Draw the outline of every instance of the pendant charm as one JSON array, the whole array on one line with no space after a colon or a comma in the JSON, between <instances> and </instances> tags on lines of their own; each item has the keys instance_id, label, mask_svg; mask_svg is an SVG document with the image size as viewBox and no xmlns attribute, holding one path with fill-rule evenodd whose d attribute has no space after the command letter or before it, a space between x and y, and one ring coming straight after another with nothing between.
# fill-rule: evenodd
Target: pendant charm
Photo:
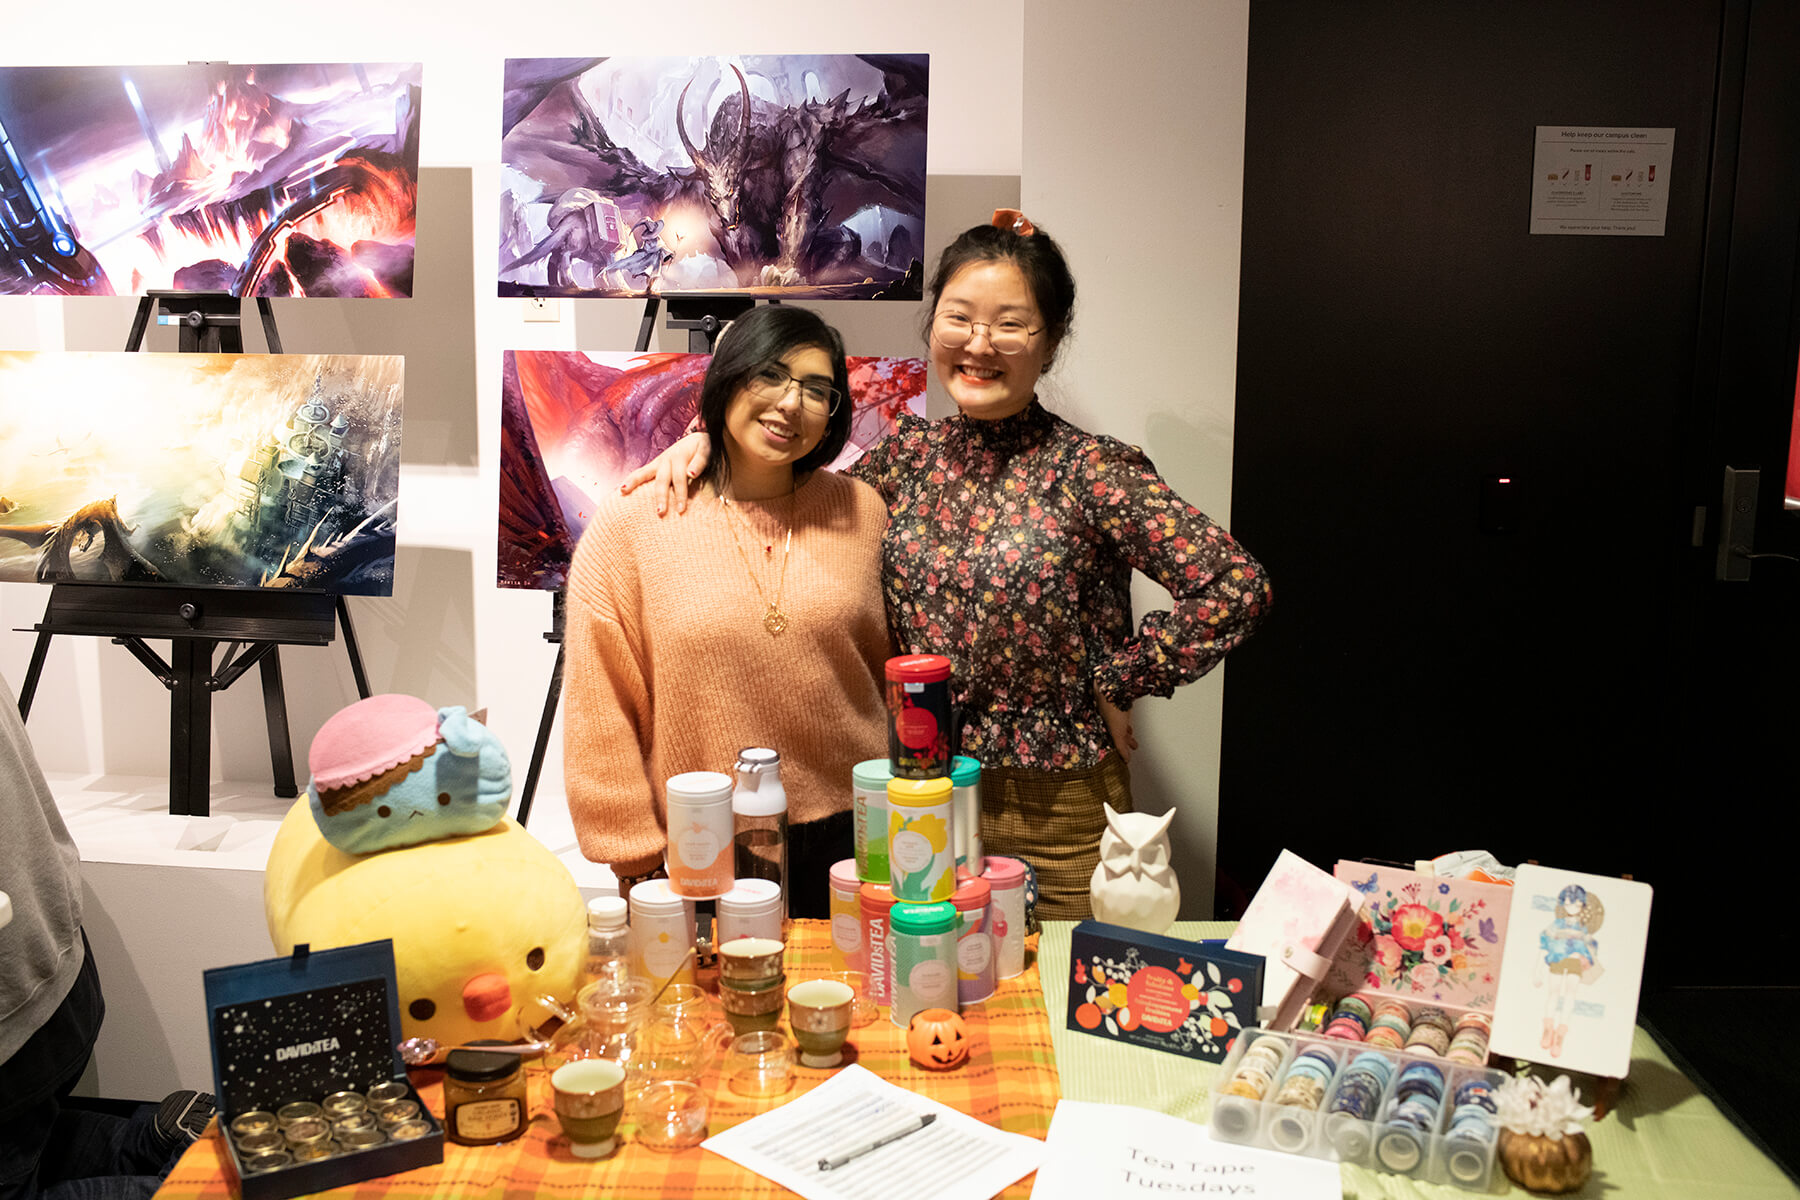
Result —
<instances>
[{"instance_id":1,"label":"pendant charm","mask_svg":"<svg viewBox=\"0 0 1800 1200\"><path fill-rule=\"evenodd\" d=\"M779 609L775 604L770 604L762 622L764 627L770 635L777 636L784 632L788 623L787 617Z\"/></svg>"}]
</instances>

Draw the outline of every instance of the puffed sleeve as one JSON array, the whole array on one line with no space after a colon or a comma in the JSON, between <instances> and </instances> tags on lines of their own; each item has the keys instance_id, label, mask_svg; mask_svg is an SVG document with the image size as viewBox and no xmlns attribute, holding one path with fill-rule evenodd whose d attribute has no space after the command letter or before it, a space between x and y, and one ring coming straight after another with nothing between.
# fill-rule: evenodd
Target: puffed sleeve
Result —
<instances>
[{"instance_id":1,"label":"puffed sleeve","mask_svg":"<svg viewBox=\"0 0 1800 1200\"><path fill-rule=\"evenodd\" d=\"M1172 608L1146 613L1134 633L1098 663L1094 685L1112 702L1123 707L1142 695L1169 696L1175 687L1205 675L1254 630L1271 606L1272 594L1263 568L1221 527L1179 497L1140 450L1108 439L1099 439L1086 451L1081 477L1074 482L1094 530L1122 560L1166 588L1172 596Z\"/></svg>"},{"instance_id":2,"label":"puffed sleeve","mask_svg":"<svg viewBox=\"0 0 1800 1200\"><path fill-rule=\"evenodd\" d=\"M651 698L629 616L622 617L617 572L618 556L600 550L597 524L584 535L570 569L564 632L565 675L564 686L565 782L571 819L585 858L607 864L619 875L641 875L661 863L666 843L645 766L652 718Z\"/></svg>"}]
</instances>

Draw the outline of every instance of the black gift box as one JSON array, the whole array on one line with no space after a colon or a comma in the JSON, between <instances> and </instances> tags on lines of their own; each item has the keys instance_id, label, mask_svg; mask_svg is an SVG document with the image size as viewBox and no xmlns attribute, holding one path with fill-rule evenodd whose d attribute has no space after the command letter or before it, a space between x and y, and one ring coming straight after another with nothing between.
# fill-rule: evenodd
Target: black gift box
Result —
<instances>
[{"instance_id":1,"label":"black gift box","mask_svg":"<svg viewBox=\"0 0 1800 1200\"><path fill-rule=\"evenodd\" d=\"M401 1082L416 1103L398 1047L402 1037L396 971L391 939L310 953L303 944L289 957L209 970L204 973L221 1136L243 1200L281 1200L443 1161L443 1128L421 1101L418 1110L432 1132L414 1140L394 1141L316 1161L296 1162L265 1172L246 1173L229 1130L233 1118L258 1109L272 1112L292 1101L314 1101L340 1089L363 1093L381 1081Z\"/></svg>"},{"instance_id":2,"label":"black gift box","mask_svg":"<svg viewBox=\"0 0 1800 1200\"><path fill-rule=\"evenodd\" d=\"M1072 932L1066 1028L1213 1063L1222 1063L1242 1029L1256 1026L1265 957L1226 949L1223 943L1196 942L1090 920L1079 923Z\"/></svg>"}]
</instances>

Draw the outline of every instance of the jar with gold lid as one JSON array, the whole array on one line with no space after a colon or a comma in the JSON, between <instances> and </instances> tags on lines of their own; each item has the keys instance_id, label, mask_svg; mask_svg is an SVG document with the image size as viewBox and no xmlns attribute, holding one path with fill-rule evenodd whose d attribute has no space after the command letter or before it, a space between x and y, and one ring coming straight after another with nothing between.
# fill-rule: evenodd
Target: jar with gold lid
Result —
<instances>
[{"instance_id":1,"label":"jar with gold lid","mask_svg":"<svg viewBox=\"0 0 1800 1200\"><path fill-rule=\"evenodd\" d=\"M457 1144L473 1146L491 1145L521 1137L530 1121L521 1056L515 1053L487 1051L471 1047L451 1050L445 1061L444 1096L446 1137Z\"/></svg>"}]
</instances>

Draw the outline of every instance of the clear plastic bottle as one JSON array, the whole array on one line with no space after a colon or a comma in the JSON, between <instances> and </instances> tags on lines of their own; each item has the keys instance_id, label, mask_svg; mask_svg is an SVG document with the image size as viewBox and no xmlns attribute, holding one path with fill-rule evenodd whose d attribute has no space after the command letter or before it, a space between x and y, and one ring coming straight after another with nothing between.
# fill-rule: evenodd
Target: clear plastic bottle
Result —
<instances>
[{"instance_id":1,"label":"clear plastic bottle","mask_svg":"<svg viewBox=\"0 0 1800 1200\"><path fill-rule=\"evenodd\" d=\"M781 887L781 915L785 919L788 907L788 809L786 793L780 779L780 759L775 749L749 748L740 751L735 769L736 783L732 798L736 878L774 880Z\"/></svg>"},{"instance_id":2,"label":"clear plastic bottle","mask_svg":"<svg viewBox=\"0 0 1800 1200\"><path fill-rule=\"evenodd\" d=\"M587 948L582 980L583 986L601 980L624 982L630 975L630 951L627 901L618 897L601 897L588 901L588 925Z\"/></svg>"}]
</instances>

